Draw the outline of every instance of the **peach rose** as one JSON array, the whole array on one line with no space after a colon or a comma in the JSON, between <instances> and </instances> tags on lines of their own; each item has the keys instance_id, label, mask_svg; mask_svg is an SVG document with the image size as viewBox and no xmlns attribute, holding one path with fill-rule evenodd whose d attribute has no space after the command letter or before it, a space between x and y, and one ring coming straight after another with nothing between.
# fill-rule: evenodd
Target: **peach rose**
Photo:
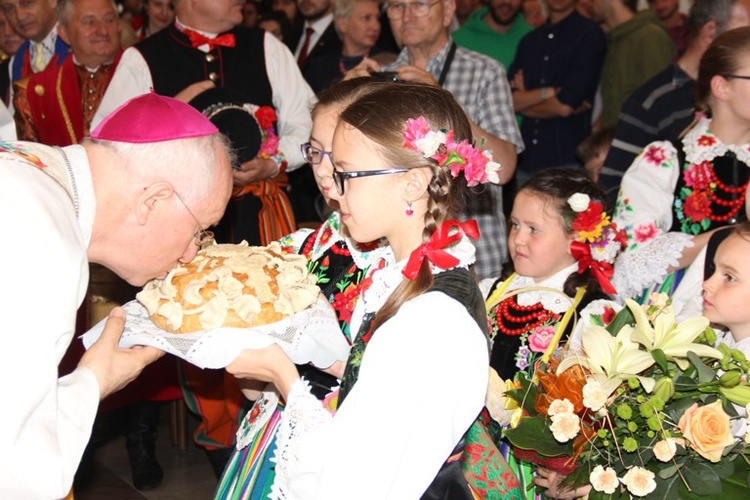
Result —
<instances>
[{"instance_id":1,"label":"peach rose","mask_svg":"<svg viewBox=\"0 0 750 500\"><path fill-rule=\"evenodd\" d=\"M673 458L676 453L676 444L674 438L670 438L661 440L654 445L653 451L655 456L659 461L664 462L669 462Z\"/></svg>"},{"instance_id":2,"label":"peach rose","mask_svg":"<svg viewBox=\"0 0 750 500\"><path fill-rule=\"evenodd\" d=\"M580 430L580 419L575 413L563 413L552 416L552 424L550 425L550 429L555 439L559 442L564 443L576 437Z\"/></svg>"},{"instance_id":3,"label":"peach rose","mask_svg":"<svg viewBox=\"0 0 750 500\"><path fill-rule=\"evenodd\" d=\"M547 413L550 417L554 417L556 415L566 413L574 413L574 405L566 398L562 399L556 399L551 402Z\"/></svg>"},{"instance_id":4,"label":"peach rose","mask_svg":"<svg viewBox=\"0 0 750 500\"><path fill-rule=\"evenodd\" d=\"M655 474L647 469L635 466L630 469L621 480L628 490L632 495L641 497L653 492L656 489Z\"/></svg>"},{"instance_id":5,"label":"peach rose","mask_svg":"<svg viewBox=\"0 0 750 500\"><path fill-rule=\"evenodd\" d=\"M731 426L729 416L723 411L720 400L708 405L700 406L696 403L687 409L679 421L678 426L689 443L699 454L708 460L715 463L720 461L724 448L736 442L731 432Z\"/></svg>"},{"instance_id":6,"label":"peach rose","mask_svg":"<svg viewBox=\"0 0 750 500\"><path fill-rule=\"evenodd\" d=\"M616 491L620 484L615 471L611 468L598 465L592 471L590 475L590 483L595 490L611 495Z\"/></svg>"}]
</instances>

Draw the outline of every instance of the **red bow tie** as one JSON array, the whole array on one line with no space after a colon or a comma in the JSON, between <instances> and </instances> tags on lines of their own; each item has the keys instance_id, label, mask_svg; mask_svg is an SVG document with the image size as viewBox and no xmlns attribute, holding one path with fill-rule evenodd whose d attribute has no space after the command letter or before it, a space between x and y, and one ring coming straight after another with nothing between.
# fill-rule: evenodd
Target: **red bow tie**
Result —
<instances>
[{"instance_id":1,"label":"red bow tie","mask_svg":"<svg viewBox=\"0 0 750 500\"><path fill-rule=\"evenodd\" d=\"M193 48L196 48L205 44L209 46L209 50L213 50L216 46L235 47L235 36L230 33L225 34L212 38L207 37L193 30L185 29L184 32L189 38Z\"/></svg>"}]
</instances>

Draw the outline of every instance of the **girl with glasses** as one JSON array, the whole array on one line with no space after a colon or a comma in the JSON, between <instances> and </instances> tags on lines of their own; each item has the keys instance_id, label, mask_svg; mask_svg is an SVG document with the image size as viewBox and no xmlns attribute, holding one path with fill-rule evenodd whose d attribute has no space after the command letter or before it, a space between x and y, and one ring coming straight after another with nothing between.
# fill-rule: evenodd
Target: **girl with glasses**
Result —
<instances>
[{"instance_id":1,"label":"girl with glasses","mask_svg":"<svg viewBox=\"0 0 750 500\"><path fill-rule=\"evenodd\" d=\"M276 440L275 475L271 498L344 498L403 499L451 490L458 495L450 498L474 498L470 485L463 477L460 460L447 460L452 456L461 457L463 443L484 404L488 375L487 323L482 298L469 268L474 259L474 249L468 238L477 236L476 225L454 220L467 187L496 179L499 165L470 145L471 131L467 118L450 93L432 86L383 84L344 108L335 130L331 149L336 173L372 172L398 168L406 171L346 177L340 190L328 191L338 205L345 231L357 242L388 238L396 263L383 262L371 267L352 313L353 344L336 400L324 408L284 352L275 347L244 351L227 369L238 377L273 381L286 401ZM517 493L510 475L499 493ZM433 481L441 482L435 491Z\"/></svg>"},{"instance_id":2,"label":"girl with glasses","mask_svg":"<svg viewBox=\"0 0 750 500\"><path fill-rule=\"evenodd\" d=\"M750 77L750 27L729 30L714 40L701 59L696 84L696 105L700 114L693 125L680 141L661 141L652 143L643 150L624 175L615 211L615 222L628 233L628 246L617 262L614 283L622 297L648 297L641 290L650 288L670 293L678 283L683 269L690 265L716 229L745 221L745 196L750 170L750 82L744 78Z\"/></svg>"},{"instance_id":3,"label":"girl with glasses","mask_svg":"<svg viewBox=\"0 0 750 500\"><path fill-rule=\"evenodd\" d=\"M282 239L283 246L309 257L309 271L316 275L322 293L330 302L336 313L342 333L351 344L352 337L350 326L352 312L368 268L374 263L382 261L393 263L392 254L384 239L362 245L345 236L337 210L338 204L329 197L333 187L333 170L330 151L340 112L355 99L381 86L369 78L360 78L335 85L320 94L312 111L313 122L310 141L301 146L303 155L311 166L318 187L324 200L333 211L324 223L316 230L302 229ZM279 403L263 426L254 427L256 413L267 405L265 395L257 398L253 408L243 420L240 433L250 432L245 441L249 443L234 452L223 474L216 492L216 498L256 498L273 485L274 475L271 461L275 448L275 438L284 405ZM298 371L311 385L313 394L322 401L338 383L336 377L309 366L297 366ZM344 362L338 362L337 366L326 371L341 376ZM269 471L265 475L259 471Z\"/></svg>"}]
</instances>

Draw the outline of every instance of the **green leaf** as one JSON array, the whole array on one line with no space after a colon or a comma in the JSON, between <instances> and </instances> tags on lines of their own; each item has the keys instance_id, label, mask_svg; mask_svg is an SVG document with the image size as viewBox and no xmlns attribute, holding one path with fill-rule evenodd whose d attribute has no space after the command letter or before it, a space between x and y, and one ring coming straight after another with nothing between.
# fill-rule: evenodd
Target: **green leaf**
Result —
<instances>
[{"instance_id":1,"label":"green leaf","mask_svg":"<svg viewBox=\"0 0 750 500\"><path fill-rule=\"evenodd\" d=\"M668 369L668 365L666 356L661 349L655 349L650 352L655 361L657 365L662 371L665 375L669 373Z\"/></svg>"},{"instance_id":2,"label":"green leaf","mask_svg":"<svg viewBox=\"0 0 750 500\"><path fill-rule=\"evenodd\" d=\"M550 457L569 455L573 455L571 442L565 444L557 442L550 431L543 415L538 415L534 417L523 418L518 426L514 429L507 429L503 431L503 435L508 439L513 446L526 450L533 450L543 456Z\"/></svg>"},{"instance_id":3,"label":"green leaf","mask_svg":"<svg viewBox=\"0 0 750 500\"><path fill-rule=\"evenodd\" d=\"M721 480L712 467L703 462L693 461L682 469L682 473L693 493L703 496L706 495L717 495L721 493L722 489Z\"/></svg>"},{"instance_id":4,"label":"green leaf","mask_svg":"<svg viewBox=\"0 0 750 500\"><path fill-rule=\"evenodd\" d=\"M650 494L643 498L650 500L679 500L679 488L682 483L678 474L676 474L667 479L656 479L656 489Z\"/></svg>"},{"instance_id":5,"label":"green leaf","mask_svg":"<svg viewBox=\"0 0 750 500\"><path fill-rule=\"evenodd\" d=\"M683 399L679 399L672 402L664 409L664 413L669 417L671 421L677 423L686 410L695 402L690 398L685 398Z\"/></svg>"},{"instance_id":6,"label":"green leaf","mask_svg":"<svg viewBox=\"0 0 750 500\"><path fill-rule=\"evenodd\" d=\"M697 356L694 352L688 350L687 356L690 362L696 369L698 374L699 382L702 384L706 384L711 382L716 379L716 373L705 365L701 358Z\"/></svg>"},{"instance_id":7,"label":"green leaf","mask_svg":"<svg viewBox=\"0 0 750 500\"><path fill-rule=\"evenodd\" d=\"M623 307L615 316L611 322L606 329L608 332L614 336L621 330L623 326L635 324L634 316L628 307Z\"/></svg>"},{"instance_id":8,"label":"green leaf","mask_svg":"<svg viewBox=\"0 0 750 500\"><path fill-rule=\"evenodd\" d=\"M725 460L724 459L719 462L710 464L710 466L714 472L720 479L724 479L728 478L734 474L735 469L735 465L733 461ZM734 446L726 448L730 449Z\"/></svg>"}]
</instances>

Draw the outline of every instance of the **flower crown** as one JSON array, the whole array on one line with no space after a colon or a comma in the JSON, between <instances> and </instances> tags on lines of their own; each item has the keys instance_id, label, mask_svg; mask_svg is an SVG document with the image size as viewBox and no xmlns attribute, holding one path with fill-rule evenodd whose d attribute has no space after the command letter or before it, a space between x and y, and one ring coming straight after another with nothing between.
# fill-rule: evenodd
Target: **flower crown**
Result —
<instances>
[{"instance_id":1,"label":"flower crown","mask_svg":"<svg viewBox=\"0 0 750 500\"><path fill-rule=\"evenodd\" d=\"M488 182L499 184L499 170L503 167L498 163L494 162L489 151L476 148L465 139L459 142L454 141L454 130L432 130L427 120L423 115L415 119L407 119L403 133L403 146L418 152L426 158L433 159L442 167L448 167L454 179L463 171L469 187Z\"/></svg>"},{"instance_id":2,"label":"flower crown","mask_svg":"<svg viewBox=\"0 0 750 500\"><path fill-rule=\"evenodd\" d=\"M605 212L602 204L591 200L588 195L581 193L574 193L567 201L572 210L577 213L572 223L572 229L577 232L577 239L571 243L571 253L578 262L578 272L583 273L586 269L590 269L598 281L603 291L610 294L617 293L610 280L613 273L613 264L618 254L626 245L626 236L624 231L618 229L615 223L611 221L610 216Z\"/></svg>"}]
</instances>

